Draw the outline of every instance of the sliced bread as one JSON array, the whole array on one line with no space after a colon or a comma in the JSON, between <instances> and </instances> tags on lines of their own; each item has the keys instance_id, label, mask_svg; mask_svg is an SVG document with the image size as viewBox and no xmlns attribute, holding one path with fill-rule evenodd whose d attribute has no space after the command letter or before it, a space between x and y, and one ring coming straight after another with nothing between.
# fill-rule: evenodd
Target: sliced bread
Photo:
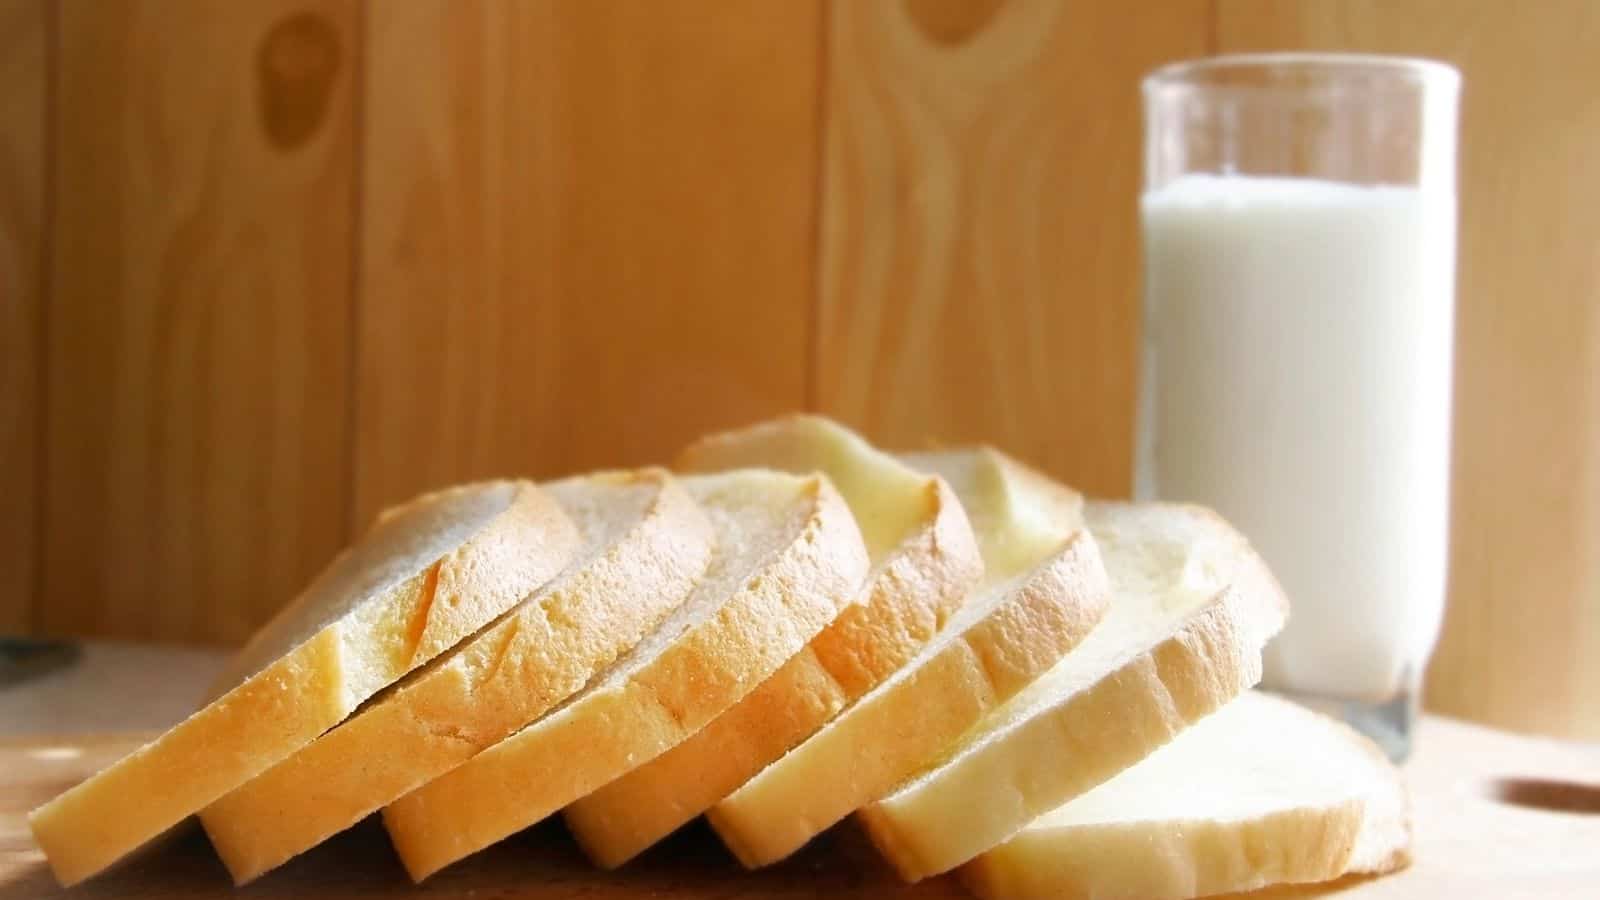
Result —
<instances>
[{"instance_id":1,"label":"sliced bread","mask_svg":"<svg viewBox=\"0 0 1600 900\"><path fill-rule=\"evenodd\" d=\"M905 665L818 732L707 811L712 826L744 865L755 868L781 859L854 810L881 797L906 778L935 761L942 751L990 710L1032 682L1085 637L1105 613L1110 589L1093 540L1080 526L1070 493L994 451L961 452L947 469L964 506L996 532L979 538L988 552L983 583L949 624ZM1002 513L1009 504L1037 505L1038 514Z\"/></svg>"},{"instance_id":2,"label":"sliced bread","mask_svg":"<svg viewBox=\"0 0 1600 900\"><path fill-rule=\"evenodd\" d=\"M1410 840L1406 793L1401 776L1373 743L1343 724L1272 696L1249 692L1203 720L1136 765L1031 823L1013 838L961 867L961 880L985 900L1072 898L1174 900L1253 890L1273 884L1323 882L1351 873L1379 874L1407 864Z\"/></svg>"},{"instance_id":3,"label":"sliced bread","mask_svg":"<svg viewBox=\"0 0 1600 900\"><path fill-rule=\"evenodd\" d=\"M866 574L868 563L860 533L843 500L825 477L748 470L682 479L712 523L717 545L709 570L688 599L636 647L553 712L438 779L384 808L384 823L405 866L416 881L535 822L677 744L745 696L832 621Z\"/></svg>"},{"instance_id":4,"label":"sliced bread","mask_svg":"<svg viewBox=\"0 0 1600 900\"><path fill-rule=\"evenodd\" d=\"M1252 686L1260 677L1262 645L1281 628L1288 606L1277 583L1246 540L1208 509L1175 505L1090 503L1084 513L1109 572L1115 596L1107 619L1059 665L990 715L945 754L943 759L859 815L873 841L906 880L916 880L951 869L1010 838L1034 819L1116 775Z\"/></svg>"},{"instance_id":5,"label":"sliced bread","mask_svg":"<svg viewBox=\"0 0 1600 900\"><path fill-rule=\"evenodd\" d=\"M313 741L374 694L492 620L564 567L580 545L576 528L552 498L527 481L475 484L424 496L386 514L241 650L218 683L215 699L153 741L31 813L30 825L58 880L66 886L92 876Z\"/></svg>"},{"instance_id":6,"label":"sliced bread","mask_svg":"<svg viewBox=\"0 0 1600 900\"><path fill-rule=\"evenodd\" d=\"M687 492L663 469L581 476L544 486L579 527L584 546L569 566L491 625L405 679L347 721L204 810L200 821L237 884L244 884L447 771L546 712L633 645L686 598L705 571L714 546L711 527Z\"/></svg>"},{"instance_id":7,"label":"sliced bread","mask_svg":"<svg viewBox=\"0 0 1600 900\"><path fill-rule=\"evenodd\" d=\"M981 575L982 562L961 504L943 480L917 473L838 424L816 416L793 416L700 440L681 452L675 464L684 471L714 471L760 465L800 473L822 471L839 488L861 527L872 567L866 583L838 618L745 699L684 742L566 808L565 821L591 859L606 868L618 866L725 797L904 664L948 621Z\"/></svg>"}]
</instances>

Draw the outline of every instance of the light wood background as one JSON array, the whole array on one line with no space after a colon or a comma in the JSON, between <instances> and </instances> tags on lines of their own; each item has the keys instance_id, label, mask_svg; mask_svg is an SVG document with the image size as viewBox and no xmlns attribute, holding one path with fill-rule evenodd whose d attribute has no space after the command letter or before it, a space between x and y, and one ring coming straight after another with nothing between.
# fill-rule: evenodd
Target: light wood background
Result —
<instances>
[{"instance_id":1,"label":"light wood background","mask_svg":"<svg viewBox=\"0 0 1600 900\"><path fill-rule=\"evenodd\" d=\"M242 640L380 506L442 482L506 472L552 473L660 459L697 432L800 407L832 413L891 446L989 439L1096 494L1123 494L1129 486L1138 287L1139 75L1161 62L1218 51L1307 48L1422 54L1454 61L1465 73L1454 547L1450 612L1429 685L1434 708L1524 730L1600 738L1600 436L1600 5L1589 0L1324 0L1183 0L1148 6L1101 0L904 0L687 3L415 0L0 0L0 631L227 642Z\"/></svg>"}]
</instances>

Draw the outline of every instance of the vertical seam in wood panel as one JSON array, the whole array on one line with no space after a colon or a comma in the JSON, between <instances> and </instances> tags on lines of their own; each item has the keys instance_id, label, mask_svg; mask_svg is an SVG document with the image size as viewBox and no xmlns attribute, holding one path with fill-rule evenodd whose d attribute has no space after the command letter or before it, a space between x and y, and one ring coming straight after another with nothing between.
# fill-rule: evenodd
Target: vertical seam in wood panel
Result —
<instances>
[{"instance_id":1,"label":"vertical seam in wood panel","mask_svg":"<svg viewBox=\"0 0 1600 900\"><path fill-rule=\"evenodd\" d=\"M1220 53L1222 8L1223 0L1212 0L1209 21L1209 27L1206 46L1208 55L1216 55Z\"/></svg>"},{"instance_id":2,"label":"vertical seam in wood panel","mask_svg":"<svg viewBox=\"0 0 1600 900\"><path fill-rule=\"evenodd\" d=\"M807 411L818 411L820 371L822 306L824 285L822 272L827 175L828 91L831 80L829 69L832 8L831 0L819 0L816 87L814 99L815 135L813 182L813 217L811 239L811 289L807 323L806 370L804 404Z\"/></svg>"},{"instance_id":3,"label":"vertical seam in wood panel","mask_svg":"<svg viewBox=\"0 0 1600 900\"><path fill-rule=\"evenodd\" d=\"M39 233L35 336L35 407L32 413L34 429L34 479L31 546L33 563L29 587L30 595L24 605L23 627L25 633L37 631L46 587L46 528L48 524L49 455L50 327L54 273L56 202L59 175L57 117L61 60L61 2L38 0L44 8L45 74L40 130L41 150L44 162L40 200Z\"/></svg>"},{"instance_id":4,"label":"vertical seam in wood panel","mask_svg":"<svg viewBox=\"0 0 1600 900\"><path fill-rule=\"evenodd\" d=\"M353 539L356 527L357 479L356 467L359 448L359 394L362 312L362 281L364 226L364 196L367 69L370 18L368 0L360 0L356 7L353 40L351 86L351 161L352 177L349 192L351 230L346 350L344 497L342 538L346 543Z\"/></svg>"}]
</instances>

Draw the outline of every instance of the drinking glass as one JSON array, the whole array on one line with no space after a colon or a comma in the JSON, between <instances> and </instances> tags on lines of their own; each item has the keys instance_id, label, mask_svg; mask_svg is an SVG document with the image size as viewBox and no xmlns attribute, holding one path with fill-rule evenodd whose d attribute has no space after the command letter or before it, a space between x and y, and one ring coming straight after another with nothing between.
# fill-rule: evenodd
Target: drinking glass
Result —
<instances>
[{"instance_id":1,"label":"drinking glass","mask_svg":"<svg viewBox=\"0 0 1600 900\"><path fill-rule=\"evenodd\" d=\"M1145 140L1143 199L1144 306L1135 490L1141 498L1199 502L1217 509L1250 539L1277 575L1291 602L1291 621L1265 651L1265 685L1341 715L1400 758L1408 753L1426 663L1437 638L1445 604L1455 252L1458 72L1436 61L1357 55L1276 54L1219 57L1160 68L1144 80Z\"/></svg>"}]
</instances>

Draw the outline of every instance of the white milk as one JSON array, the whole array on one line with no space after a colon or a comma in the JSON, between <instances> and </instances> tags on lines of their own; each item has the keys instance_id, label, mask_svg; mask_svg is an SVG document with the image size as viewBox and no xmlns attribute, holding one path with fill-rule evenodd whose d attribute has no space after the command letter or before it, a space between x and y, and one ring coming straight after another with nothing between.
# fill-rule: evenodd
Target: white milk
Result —
<instances>
[{"instance_id":1,"label":"white milk","mask_svg":"<svg viewBox=\"0 0 1600 900\"><path fill-rule=\"evenodd\" d=\"M1453 197L1424 196L1406 187L1359 187L1309 179L1187 175L1143 197L1146 321L1137 490L1141 497L1202 502L1217 509L1245 533L1266 558L1292 601L1291 622L1266 653L1267 686L1372 701L1392 699L1424 664L1438 633L1443 611L1446 558L1455 217Z\"/></svg>"}]
</instances>

